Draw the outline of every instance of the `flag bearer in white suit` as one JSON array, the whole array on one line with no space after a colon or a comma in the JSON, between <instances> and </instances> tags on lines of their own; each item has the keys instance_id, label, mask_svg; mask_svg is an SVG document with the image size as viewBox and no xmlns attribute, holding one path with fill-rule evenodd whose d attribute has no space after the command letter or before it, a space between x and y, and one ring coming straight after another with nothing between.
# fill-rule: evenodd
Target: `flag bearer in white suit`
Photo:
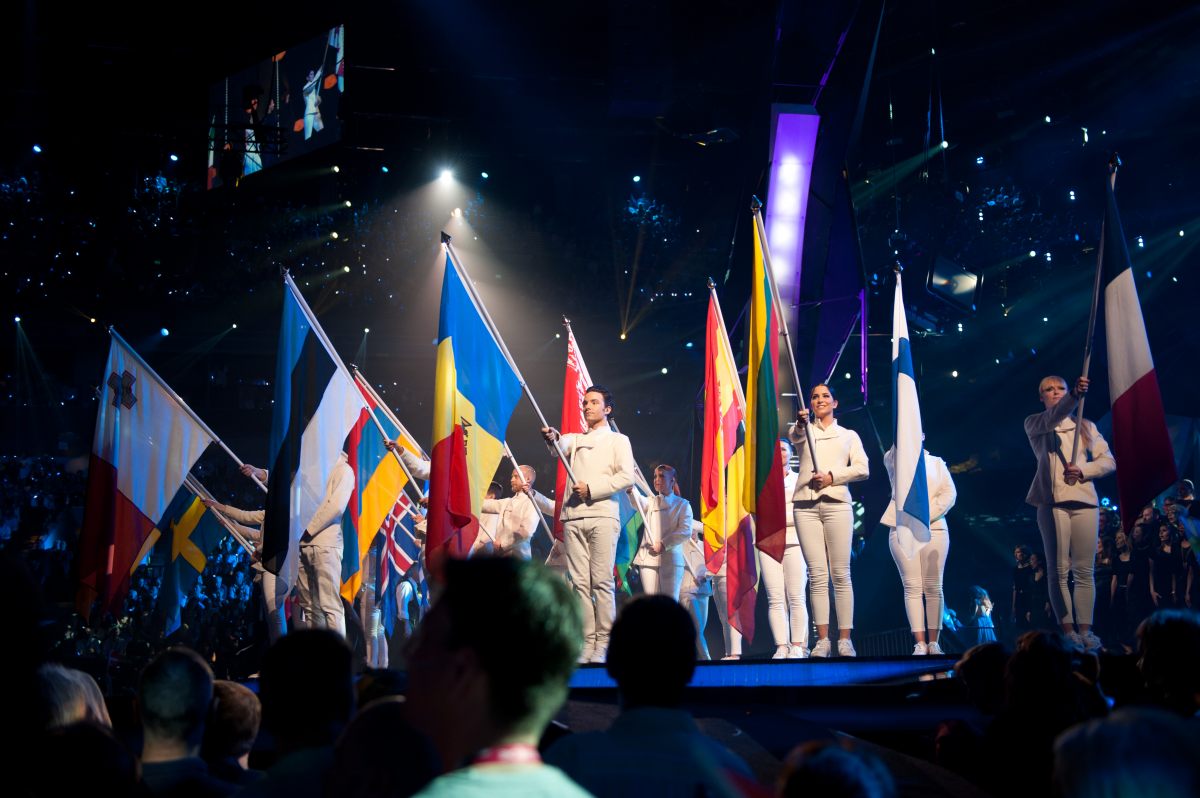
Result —
<instances>
[{"instance_id":1,"label":"flag bearer in white suit","mask_svg":"<svg viewBox=\"0 0 1200 798\"><path fill-rule=\"evenodd\" d=\"M847 484L869 478L869 464L859 436L853 431L838 425L833 415L838 403L831 387L820 383L812 389L810 400L813 438L820 472L813 472L804 426L809 423L810 409L799 410L796 423L789 428L789 438L796 447L802 473L810 473L808 479L798 479L793 496L795 525L809 573L812 610L819 638L810 652L813 657L830 657L831 645L828 635L830 611L828 585L832 575L839 632L838 656L857 656L852 641L854 600L850 566L853 525L852 498Z\"/></svg>"},{"instance_id":2,"label":"flag bearer in white suit","mask_svg":"<svg viewBox=\"0 0 1200 798\"><path fill-rule=\"evenodd\" d=\"M657 495L646 502L646 528L632 564L639 567L644 593L668 595L678 602L685 565L683 544L691 538L693 515L690 503L676 493L676 470L668 465L660 465L654 471L654 488Z\"/></svg>"},{"instance_id":3,"label":"flag bearer in white suit","mask_svg":"<svg viewBox=\"0 0 1200 798\"><path fill-rule=\"evenodd\" d=\"M915 643L913 656L944 654L938 642L944 608L943 575L949 547L948 527L945 517L956 501L956 489L944 460L924 450L923 454L929 503L929 524L928 536L921 530L913 530L903 526L897 527L895 501L890 502L879 523L890 528L889 548L900 573L903 587L906 614ZM891 483L895 483L895 450L893 446L885 455L885 464Z\"/></svg>"},{"instance_id":4,"label":"flag bearer in white suit","mask_svg":"<svg viewBox=\"0 0 1200 798\"><path fill-rule=\"evenodd\" d=\"M785 549L782 563L758 551L757 563L767 592L769 625L776 648L773 659L809 657L808 645L809 621L806 590L809 575L795 524L795 512L787 520ZM788 441L780 441L780 455L784 464L784 495L794 495L799 474L790 467L792 448Z\"/></svg>"},{"instance_id":5,"label":"flag bearer in white suit","mask_svg":"<svg viewBox=\"0 0 1200 798\"><path fill-rule=\"evenodd\" d=\"M703 542L704 528L702 522L693 520L692 525L693 535L680 546L684 553L684 565L679 601L692 617L697 629L697 659L706 661L711 659L705 635L707 625L710 599L713 594L713 580L707 569L704 553Z\"/></svg>"},{"instance_id":6,"label":"flag bearer in white suit","mask_svg":"<svg viewBox=\"0 0 1200 798\"><path fill-rule=\"evenodd\" d=\"M583 608L584 647L579 661L604 663L615 612L614 566L619 530L619 507L617 495L634 484L635 466L629 438L610 429L609 418L613 409L611 394L602 386L591 386L584 394L583 411L588 428L587 432L562 435L552 427L542 428L543 437L568 459L577 482L568 481L568 494L562 508L563 532L570 579Z\"/></svg>"},{"instance_id":7,"label":"flag bearer in white suit","mask_svg":"<svg viewBox=\"0 0 1200 798\"><path fill-rule=\"evenodd\" d=\"M510 486L513 492L512 497L501 499L486 498L482 506L483 512L495 514L497 520L494 532L493 553L500 556L512 556L527 560L531 558L531 540L540 522L540 512L533 495L532 486L536 478L536 472L531 466L522 465L519 472L514 469L510 479ZM527 484L530 492L524 491Z\"/></svg>"},{"instance_id":8,"label":"flag bearer in white suit","mask_svg":"<svg viewBox=\"0 0 1200 798\"><path fill-rule=\"evenodd\" d=\"M1024 427L1038 463L1036 474L1025 501L1036 507L1039 530L1044 544L1047 568L1050 573L1050 603L1061 628L1076 648L1098 652L1102 643L1092 630L1095 593L1094 566L1099 526L1098 496L1092 480L1114 473L1116 465L1105 440L1091 421L1083 419L1078 453L1073 463L1067 463L1073 447L1076 421L1070 414L1088 387L1088 378L1080 377L1069 394L1065 379L1048 375L1039 383L1039 398L1046 410L1025 418ZM1074 596L1068 587L1068 574L1074 579Z\"/></svg>"}]
</instances>

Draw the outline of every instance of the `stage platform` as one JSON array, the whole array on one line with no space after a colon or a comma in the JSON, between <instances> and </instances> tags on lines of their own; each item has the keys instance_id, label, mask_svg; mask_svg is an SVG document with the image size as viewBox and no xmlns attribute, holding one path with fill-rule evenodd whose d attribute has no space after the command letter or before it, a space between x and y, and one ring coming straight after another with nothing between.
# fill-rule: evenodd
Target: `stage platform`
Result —
<instances>
[{"instance_id":1,"label":"stage platform","mask_svg":"<svg viewBox=\"0 0 1200 798\"><path fill-rule=\"evenodd\" d=\"M699 662L689 687L695 690L718 690L734 688L809 688L878 685L898 685L951 677L956 657L905 657L869 657L789 660L749 660ZM570 686L573 691L615 690L615 684L602 664L581 665L572 677Z\"/></svg>"}]
</instances>

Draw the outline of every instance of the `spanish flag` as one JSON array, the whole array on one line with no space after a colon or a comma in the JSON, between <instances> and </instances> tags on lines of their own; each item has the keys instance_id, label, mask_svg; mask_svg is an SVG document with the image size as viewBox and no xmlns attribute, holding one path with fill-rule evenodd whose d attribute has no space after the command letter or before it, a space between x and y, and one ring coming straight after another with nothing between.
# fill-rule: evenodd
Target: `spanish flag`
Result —
<instances>
[{"instance_id":1,"label":"spanish flag","mask_svg":"<svg viewBox=\"0 0 1200 798\"><path fill-rule=\"evenodd\" d=\"M745 480L743 506L756 517L757 546L762 552L778 561L782 561L786 532L786 502L783 485L783 464L779 452L779 427L777 411L779 312L768 272L768 255L761 221L756 211L752 293L750 302L745 451Z\"/></svg>"},{"instance_id":2,"label":"spanish flag","mask_svg":"<svg viewBox=\"0 0 1200 798\"><path fill-rule=\"evenodd\" d=\"M502 456L507 427L521 393L520 382L474 302L448 253L443 282L437 351L428 519L427 553L435 553L444 547L449 555L466 558L478 533L482 499Z\"/></svg>"}]
</instances>

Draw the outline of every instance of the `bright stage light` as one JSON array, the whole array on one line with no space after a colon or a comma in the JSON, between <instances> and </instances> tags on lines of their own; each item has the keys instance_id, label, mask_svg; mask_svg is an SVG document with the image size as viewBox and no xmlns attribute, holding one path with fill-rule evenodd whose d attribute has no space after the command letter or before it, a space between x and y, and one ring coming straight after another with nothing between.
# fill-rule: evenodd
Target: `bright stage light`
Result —
<instances>
[{"instance_id":1,"label":"bright stage light","mask_svg":"<svg viewBox=\"0 0 1200 798\"><path fill-rule=\"evenodd\" d=\"M634 175L632 179L633 183L639 183L641 180L641 176L639 175Z\"/></svg>"},{"instance_id":2,"label":"bright stage light","mask_svg":"<svg viewBox=\"0 0 1200 798\"><path fill-rule=\"evenodd\" d=\"M844 376L846 380L852 379L852 376L850 372L846 372Z\"/></svg>"},{"instance_id":3,"label":"bright stage light","mask_svg":"<svg viewBox=\"0 0 1200 798\"><path fill-rule=\"evenodd\" d=\"M481 178L485 180L489 178L489 173L485 171L484 171L480 173Z\"/></svg>"},{"instance_id":4,"label":"bright stage light","mask_svg":"<svg viewBox=\"0 0 1200 798\"><path fill-rule=\"evenodd\" d=\"M347 265L343 267L343 271L348 274L351 270L351 267Z\"/></svg>"},{"instance_id":5,"label":"bright stage light","mask_svg":"<svg viewBox=\"0 0 1200 798\"><path fill-rule=\"evenodd\" d=\"M390 170L388 166L384 165L382 166L381 167L381 173L386 174L388 174Z\"/></svg>"},{"instance_id":6,"label":"bright stage light","mask_svg":"<svg viewBox=\"0 0 1200 798\"><path fill-rule=\"evenodd\" d=\"M1030 250L1028 254L1030 258L1034 258L1038 255L1037 254L1036 250Z\"/></svg>"},{"instance_id":7,"label":"bright stage light","mask_svg":"<svg viewBox=\"0 0 1200 798\"><path fill-rule=\"evenodd\" d=\"M984 156L980 155L975 160L976 164L979 165L984 165L985 161Z\"/></svg>"},{"instance_id":8,"label":"bright stage light","mask_svg":"<svg viewBox=\"0 0 1200 798\"><path fill-rule=\"evenodd\" d=\"M340 173L340 167L336 165L335 164L332 168L332 172L335 173Z\"/></svg>"},{"instance_id":9,"label":"bright stage light","mask_svg":"<svg viewBox=\"0 0 1200 798\"><path fill-rule=\"evenodd\" d=\"M21 318L19 315L14 317L14 322L19 324L21 322Z\"/></svg>"},{"instance_id":10,"label":"bright stage light","mask_svg":"<svg viewBox=\"0 0 1200 798\"><path fill-rule=\"evenodd\" d=\"M663 367L662 369L661 367L661 373L664 375L668 374L668 369L667 367Z\"/></svg>"},{"instance_id":11,"label":"bright stage light","mask_svg":"<svg viewBox=\"0 0 1200 798\"><path fill-rule=\"evenodd\" d=\"M239 328L238 327L237 323L233 323L231 326L231 328L235 330Z\"/></svg>"},{"instance_id":12,"label":"bright stage light","mask_svg":"<svg viewBox=\"0 0 1200 798\"><path fill-rule=\"evenodd\" d=\"M364 327L363 332L365 333L363 334L368 334L370 331L369 327Z\"/></svg>"},{"instance_id":13,"label":"bright stage light","mask_svg":"<svg viewBox=\"0 0 1200 798\"><path fill-rule=\"evenodd\" d=\"M43 151L41 146L35 143L32 147L32 151L36 154L40 154Z\"/></svg>"},{"instance_id":14,"label":"bright stage light","mask_svg":"<svg viewBox=\"0 0 1200 798\"><path fill-rule=\"evenodd\" d=\"M177 154L173 153L169 155L169 160L172 162L178 162L179 158Z\"/></svg>"},{"instance_id":15,"label":"bright stage light","mask_svg":"<svg viewBox=\"0 0 1200 798\"><path fill-rule=\"evenodd\" d=\"M941 148L944 149L948 149L950 145L948 141L944 140L943 139L940 143Z\"/></svg>"},{"instance_id":16,"label":"bright stage light","mask_svg":"<svg viewBox=\"0 0 1200 798\"><path fill-rule=\"evenodd\" d=\"M625 332L620 333L620 340L624 341L625 340L627 339L627 336ZM19 317L18 320L19 322Z\"/></svg>"},{"instance_id":17,"label":"bright stage light","mask_svg":"<svg viewBox=\"0 0 1200 798\"><path fill-rule=\"evenodd\" d=\"M343 205L347 208L351 208L352 206L352 201L348 200L346 200Z\"/></svg>"},{"instance_id":18,"label":"bright stage light","mask_svg":"<svg viewBox=\"0 0 1200 798\"><path fill-rule=\"evenodd\" d=\"M332 239L336 239L335 240L339 238L339 234L335 231L334 231L330 234Z\"/></svg>"},{"instance_id":19,"label":"bright stage light","mask_svg":"<svg viewBox=\"0 0 1200 798\"><path fill-rule=\"evenodd\" d=\"M1044 117L1044 121L1046 124L1050 124L1052 120L1051 121L1051 116L1047 115Z\"/></svg>"},{"instance_id":20,"label":"bright stage light","mask_svg":"<svg viewBox=\"0 0 1200 798\"><path fill-rule=\"evenodd\" d=\"M95 324L96 322L96 318L92 317L90 319L89 317L89 322Z\"/></svg>"},{"instance_id":21,"label":"bright stage light","mask_svg":"<svg viewBox=\"0 0 1200 798\"><path fill-rule=\"evenodd\" d=\"M450 183L453 179L453 173L449 168L445 168L440 171L439 178L440 182L445 183Z\"/></svg>"},{"instance_id":22,"label":"bright stage light","mask_svg":"<svg viewBox=\"0 0 1200 798\"><path fill-rule=\"evenodd\" d=\"M957 378L959 376L959 372L956 370L952 370L951 375L953 378Z\"/></svg>"},{"instance_id":23,"label":"bright stage light","mask_svg":"<svg viewBox=\"0 0 1200 798\"><path fill-rule=\"evenodd\" d=\"M694 348L694 343L689 341L685 344L685 348L691 349Z\"/></svg>"},{"instance_id":24,"label":"bright stage light","mask_svg":"<svg viewBox=\"0 0 1200 798\"><path fill-rule=\"evenodd\" d=\"M451 214L453 218L460 218L462 215L462 209L457 207L453 209L452 214Z\"/></svg>"},{"instance_id":25,"label":"bright stage light","mask_svg":"<svg viewBox=\"0 0 1200 798\"><path fill-rule=\"evenodd\" d=\"M1183 230L1179 230L1178 233L1179 237L1184 237L1185 235L1185 231Z\"/></svg>"},{"instance_id":26,"label":"bright stage light","mask_svg":"<svg viewBox=\"0 0 1200 798\"><path fill-rule=\"evenodd\" d=\"M1069 199L1073 202L1076 198L1075 191L1070 189L1069 194Z\"/></svg>"},{"instance_id":27,"label":"bright stage light","mask_svg":"<svg viewBox=\"0 0 1200 798\"><path fill-rule=\"evenodd\" d=\"M160 329L160 336L165 337L169 336L170 332L168 328L164 327Z\"/></svg>"}]
</instances>

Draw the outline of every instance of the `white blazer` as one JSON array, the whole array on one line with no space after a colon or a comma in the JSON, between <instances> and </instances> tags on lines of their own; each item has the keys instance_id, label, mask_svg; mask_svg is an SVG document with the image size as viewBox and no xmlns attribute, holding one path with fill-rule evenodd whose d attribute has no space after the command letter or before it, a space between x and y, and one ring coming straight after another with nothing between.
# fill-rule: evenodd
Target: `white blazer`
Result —
<instances>
[{"instance_id":1,"label":"white blazer","mask_svg":"<svg viewBox=\"0 0 1200 798\"><path fill-rule=\"evenodd\" d=\"M505 499L485 499L482 508L485 513L497 513L498 523L494 531L495 553L528 560L531 556L531 540L540 522L540 512L532 498L522 492Z\"/></svg>"},{"instance_id":2,"label":"white blazer","mask_svg":"<svg viewBox=\"0 0 1200 798\"><path fill-rule=\"evenodd\" d=\"M676 567L684 567L685 557L682 546L692 535L693 512L689 501L679 496L671 495L657 495L646 502L646 527L632 564L639 566L658 566L670 563ZM651 553L651 546L660 542L664 545L663 552L658 555Z\"/></svg>"},{"instance_id":3,"label":"white blazer","mask_svg":"<svg viewBox=\"0 0 1200 798\"><path fill-rule=\"evenodd\" d=\"M562 521L584 518L606 517L619 520L618 493L633 486L635 467L630 441L625 435L611 431L608 427L600 427L585 433L562 434L557 444L568 460L577 479L589 487L591 499L586 503L570 493L574 485L569 478L561 514Z\"/></svg>"},{"instance_id":4,"label":"white blazer","mask_svg":"<svg viewBox=\"0 0 1200 798\"><path fill-rule=\"evenodd\" d=\"M942 458L930 454L927 450L923 450L930 512L930 529L949 532L945 516L956 502L956 489L947 466ZM896 524L896 512L894 498L888 505L880 521L881 525L894 528ZM885 453L884 462L894 491L895 476L894 471L895 451L893 446Z\"/></svg>"},{"instance_id":5,"label":"white blazer","mask_svg":"<svg viewBox=\"0 0 1200 798\"><path fill-rule=\"evenodd\" d=\"M1039 506L1068 502L1078 502L1088 506L1098 506L1098 496L1092 481L1115 472L1116 466L1107 443L1093 422L1084 418L1084 431L1091 440L1090 446L1086 444L1084 434L1080 436L1080 445L1075 462L1083 472L1083 480L1073 485L1068 485L1064 480L1063 460L1069 456L1073 445L1076 420L1069 415L1078 402L1074 394L1067 394L1053 407L1027 417L1024 426L1032 450L1037 460L1037 471L1026 498L1028 504Z\"/></svg>"},{"instance_id":6,"label":"white blazer","mask_svg":"<svg viewBox=\"0 0 1200 798\"><path fill-rule=\"evenodd\" d=\"M815 423L810 423L818 464L822 472L832 472L833 483L828 487L819 491L812 490L804 476L812 473L812 462L808 450L807 436L802 428L795 422L789 427L788 436L797 449L800 476L792 497L792 502L811 501L826 497L835 501L848 503L853 501L847 483L865 480L870 476L868 460L860 438L854 431L841 427L835 420L826 429Z\"/></svg>"}]
</instances>

